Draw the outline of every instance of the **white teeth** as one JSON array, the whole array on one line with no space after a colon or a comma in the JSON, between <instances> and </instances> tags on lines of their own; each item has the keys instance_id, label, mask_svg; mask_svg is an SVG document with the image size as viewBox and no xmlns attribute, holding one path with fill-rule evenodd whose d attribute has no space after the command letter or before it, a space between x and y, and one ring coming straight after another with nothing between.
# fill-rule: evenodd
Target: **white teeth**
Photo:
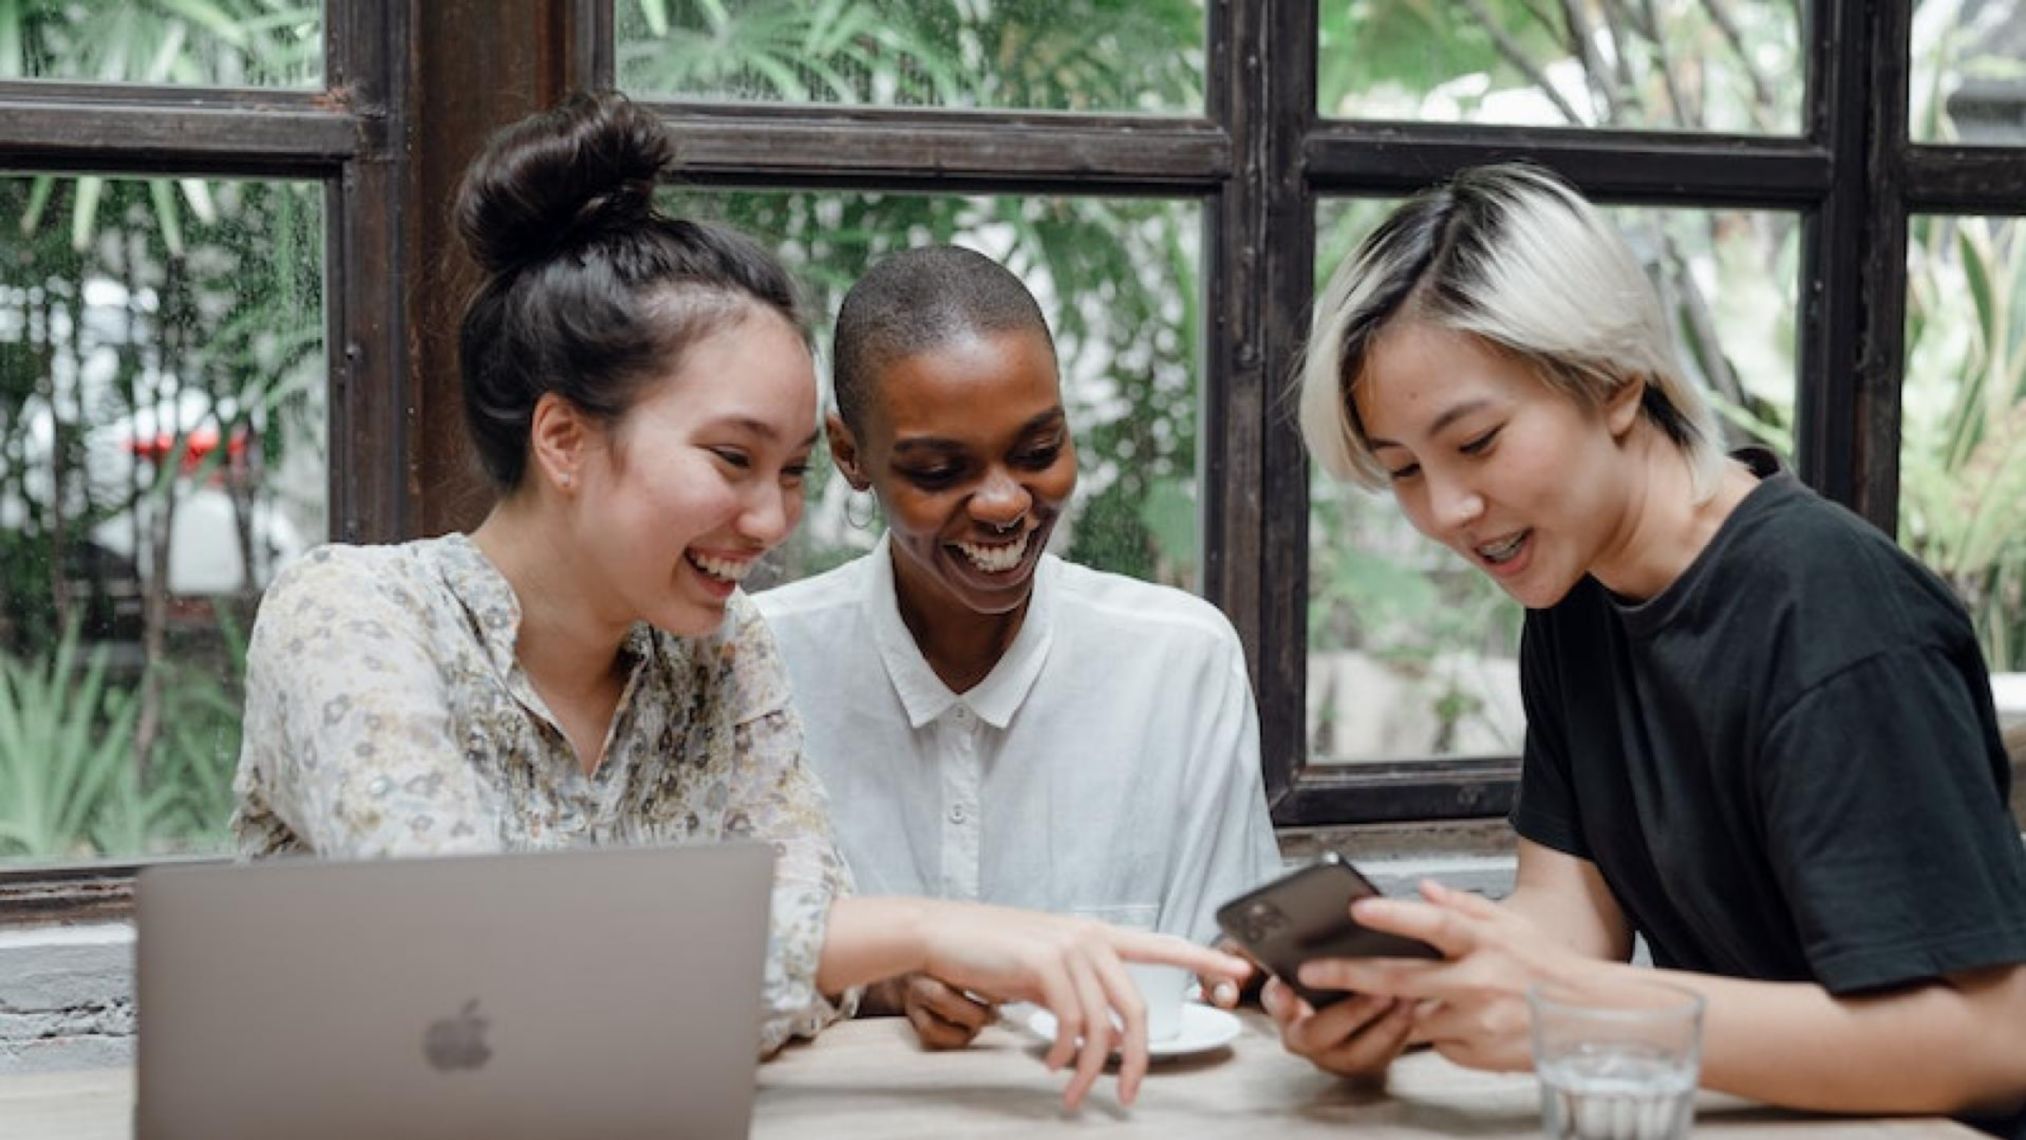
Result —
<instances>
[{"instance_id":1,"label":"white teeth","mask_svg":"<svg viewBox=\"0 0 2026 1140\"><path fill-rule=\"evenodd\" d=\"M1531 531L1521 531L1501 541L1480 546L1475 549L1486 561L1496 564L1505 562L1515 556L1529 535Z\"/></svg>"},{"instance_id":2,"label":"white teeth","mask_svg":"<svg viewBox=\"0 0 2026 1140\"><path fill-rule=\"evenodd\" d=\"M750 571L758 559L733 560L717 558L693 552L688 556L690 562L711 576L734 583L741 581Z\"/></svg>"},{"instance_id":3,"label":"white teeth","mask_svg":"<svg viewBox=\"0 0 2026 1140\"><path fill-rule=\"evenodd\" d=\"M1010 544L990 546L961 542L955 544L975 566L989 573L1003 573L1016 567L1021 561L1027 548L1030 535L1024 532L1019 538Z\"/></svg>"}]
</instances>

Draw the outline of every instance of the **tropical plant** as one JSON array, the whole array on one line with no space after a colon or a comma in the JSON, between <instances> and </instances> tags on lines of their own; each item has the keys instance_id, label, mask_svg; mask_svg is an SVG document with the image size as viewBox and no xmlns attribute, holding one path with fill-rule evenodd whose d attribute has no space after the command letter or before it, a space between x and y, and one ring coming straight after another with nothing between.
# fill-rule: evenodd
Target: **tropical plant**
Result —
<instances>
[{"instance_id":1,"label":"tropical plant","mask_svg":"<svg viewBox=\"0 0 2026 1140\"><path fill-rule=\"evenodd\" d=\"M120 745L125 765L100 782L83 833L54 839L115 854L168 845L217 846L229 804L218 785L237 748L233 695L238 621L251 613L266 568L281 551L284 511L312 535L322 530L321 194L315 184L45 174L0 180L0 437L0 646L35 661L67 630L110 649L99 682L124 711L96 726ZM322 4L316 0L143 0L122 4L80 4L61 0L0 0L0 77L236 85L314 83L321 74ZM191 512L229 513L224 529L243 574L216 597L179 597L172 576L192 547ZM63 758L8 754L0 764L64 764Z\"/></svg>"},{"instance_id":2,"label":"tropical plant","mask_svg":"<svg viewBox=\"0 0 2026 1140\"><path fill-rule=\"evenodd\" d=\"M630 90L736 100L1053 110L1194 111L1202 106L1205 9L1201 0L770 0L616 0L619 82Z\"/></svg>"},{"instance_id":3,"label":"tropical plant","mask_svg":"<svg viewBox=\"0 0 2026 1140\"><path fill-rule=\"evenodd\" d=\"M1972 218L1915 218L1909 241L1908 370L1903 388L1900 537L1957 591L1970 611L1992 670L2026 669L2026 233L2019 222Z\"/></svg>"},{"instance_id":4,"label":"tropical plant","mask_svg":"<svg viewBox=\"0 0 2026 1140\"><path fill-rule=\"evenodd\" d=\"M0 77L222 86L304 86L316 84L322 76L322 0L122 0L118 2L78 3L73 0L0 0Z\"/></svg>"},{"instance_id":5,"label":"tropical plant","mask_svg":"<svg viewBox=\"0 0 2026 1140\"><path fill-rule=\"evenodd\" d=\"M1951 584L1968 606L1992 670L2026 670L2026 232L2018 221L1917 215L1909 224L1906 368L1902 389L1899 539ZM2021 62L1979 51L2013 14L2013 6L1962 0L1922 0L1913 17L1911 117L1914 138L1953 141L1962 133L1949 111L1951 92L1968 78L2019 80Z\"/></svg>"},{"instance_id":6,"label":"tropical plant","mask_svg":"<svg viewBox=\"0 0 2026 1140\"><path fill-rule=\"evenodd\" d=\"M80 669L80 634L75 625L64 630L51 653L39 659L25 659L0 651L0 852L41 856L68 856L91 853L94 830L103 824L106 804L129 789L122 784L132 777L130 742L137 710L131 694L107 685L107 652L102 645L89 651Z\"/></svg>"},{"instance_id":7,"label":"tropical plant","mask_svg":"<svg viewBox=\"0 0 2026 1140\"><path fill-rule=\"evenodd\" d=\"M680 194L677 210L727 220L780 250L810 290L816 311L831 313L852 281L882 255L925 242L957 241L987 249L1028 280L1049 310L1083 462L1077 509L1067 529L1072 559L1177 584L1194 584L1197 561L1194 510L1199 211L1195 204L1142 199L938 196L817 192ZM967 0L824 2L753 0L739 4L619 0L620 77L628 87L695 97L1071 109L1198 108L1205 12L1197 0L972 3ZM809 521L784 550L784 574L810 573L859 551L870 538L843 526L842 483L815 483Z\"/></svg>"}]
</instances>

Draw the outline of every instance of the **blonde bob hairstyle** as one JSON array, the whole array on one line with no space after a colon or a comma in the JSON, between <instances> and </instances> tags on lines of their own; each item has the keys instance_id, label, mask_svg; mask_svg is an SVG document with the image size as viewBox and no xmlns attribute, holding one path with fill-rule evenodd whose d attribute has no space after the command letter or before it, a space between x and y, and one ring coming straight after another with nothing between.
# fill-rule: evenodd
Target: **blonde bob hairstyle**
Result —
<instances>
[{"instance_id":1,"label":"blonde bob hairstyle","mask_svg":"<svg viewBox=\"0 0 2026 1140\"><path fill-rule=\"evenodd\" d=\"M1587 407L1599 408L1626 384L1644 382L1641 413L1677 447L1689 463L1698 503L1713 494L1727 460L1709 403L1680 370L1670 327L1657 295L1623 239L1586 200L1545 170L1525 165L1494 165L1471 169L1410 199L1379 225L1336 272L1317 304L1300 382L1299 419L1308 450L1331 475L1378 490L1388 484L1386 469L1374 458L1352 398L1372 345L1389 326L1405 320L1470 334L1528 365L1546 384Z\"/></svg>"}]
</instances>

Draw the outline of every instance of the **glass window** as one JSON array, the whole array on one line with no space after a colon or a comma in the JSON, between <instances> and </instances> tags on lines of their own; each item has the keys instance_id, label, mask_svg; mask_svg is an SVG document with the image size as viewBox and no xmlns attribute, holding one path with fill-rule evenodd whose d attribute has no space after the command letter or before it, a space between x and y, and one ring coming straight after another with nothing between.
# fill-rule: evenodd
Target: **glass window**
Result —
<instances>
[{"instance_id":1,"label":"glass window","mask_svg":"<svg viewBox=\"0 0 2026 1140\"><path fill-rule=\"evenodd\" d=\"M315 87L323 82L323 0L125 0L119 3L70 0L16 0L0 4L0 78L240 87L288 86Z\"/></svg>"},{"instance_id":2,"label":"glass window","mask_svg":"<svg viewBox=\"0 0 2026 1140\"><path fill-rule=\"evenodd\" d=\"M1389 498L1335 483L1319 471L1312 474L1307 727L1310 755L1316 763L1340 763L1422 757L1517 755L1525 732L1516 672L1521 609L1480 572L1412 529ZM1798 218L1787 214L1619 207L1607 211L1647 266L1675 322L1684 364L1713 397L1735 447L1759 442L1790 458L1794 394ZM1374 200L1326 199L1318 207L1318 287L1394 203Z\"/></svg>"},{"instance_id":3,"label":"glass window","mask_svg":"<svg viewBox=\"0 0 2026 1140\"><path fill-rule=\"evenodd\" d=\"M808 0L610 0L616 4L616 66L620 87L638 94L727 101L1097 112L1200 113L1203 106L1206 18L1203 0L865 0L853 3L813 3Z\"/></svg>"},{"instance_id":4,"label":"glass window","mask_svg":"<svg viewBox=\"0 0 2026 1140\"><path fill-rule=\"evenodd\" d=\"M1350 0L1320 5L1318 110L1325 117L1789 135L1800 133L1804 56L1800 49L1800 8L1796 0L1659 0L1637 5L1598 0L1545 4L1524 0L1481 0L1428 4L1381 0Z\"/></svg>"},{"instance_id":5,"label":"glass window","mask_svg":"<svg viewBox=\"0 0 2026 1140\"><path fill-rule=\"evenodd\" d=\"M1200 328L1200 208L1196 203L1140 199L932 196L819 192L676 194L670 204L678 212L732 223L779 252L804 284L818 321L819 352L828 353L832 319L850 285L873 263L898 250L941 241L969 246L999 259L1024 280L1039 302L1056 339L1065 401L1078 449L1079 481L1073 504L1051 541L1054 552L1080 563L1195 590L1199 582L1196 454ZM879 534L879 523L858 527L871 503L849 506L850 490L820 453L804 523L773 559L772 582L818 572L868 550Z\"/></svg>"},{"instance_id":6,"label":"glass window","mask_svg":"<svg viewBox=\"0 0 2026 1140\"><path fill-rule=\"evenodd\" d=\"M326 366L322 311L323 191L320 184L47 176L0 176L0 215L8 219L7 256L0 259L0 859L49 860L223 849L237 754L245 640L260 592L277 568L326 534Z\"/></svg>"},{"instance_id":7,"label":"glass window","mask_svg":"<svg viewBox=\"0 0 2026 1140\"><path fill-rule=\"evenodd\" d=\"M2026 11L2017 0L1916 0L1912 18L1909 125L1913 141L1981 145L2026 145Z\"/></svg>"},{"instance_id":8,"label":"glass window","mask_svg":"<svg viewBox=\"0 0 2026 1140\"><path fill-rule=\"evenodd\" d=\"M1916 216L1909 233L1905 376L1902 391L1899 540L1953 587L1969 610L1992 672L2026 672L2026 223L2016 219Z\"/></svg>"}]
</instances>

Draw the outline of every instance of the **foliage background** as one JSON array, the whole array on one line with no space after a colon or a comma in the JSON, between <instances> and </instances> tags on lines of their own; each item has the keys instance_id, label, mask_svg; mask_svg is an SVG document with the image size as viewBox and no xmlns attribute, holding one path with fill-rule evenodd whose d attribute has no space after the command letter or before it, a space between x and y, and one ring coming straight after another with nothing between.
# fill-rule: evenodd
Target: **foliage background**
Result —
<instances>
[{"instance_id":1,"label":"foliage background","mask_svg":"<svg viewBox=\"0 0 2026 1140\"><path fill-rule=\"evenodd\" d=\"M52 858L216 848L230 803L244 628L281 543L278 516L309 542L323 534L322 197L314 184L0 175L0 857ZM933 240L971 243L1004 260L1034 286L1056 330L1085 470L1064 553L1082 562L1188 587L1195 586L1202 210L1197 201L674 189L671 207L737 224L781 250L826 315L865 266L891 251ZM641 93L707 98L1060 111L1201 114L1205 27L1203 0L615 0L620 86ZM1328 116L1773 133L1798 129L1803 0L1327 0L1321 5L1319 111ZM1911 233L1901 539L1947 577L1970 604L1994 668L2026 668L2026 239L2017 223L1977 218L1917 218ZM1316 482L1311 521L1311 745L1324 758L1515 748L1517 724L1503 704L1518 614L1490 585L1411 533L1388 503ZM1623 210L1616 215L1673 310L1686 359L1724 410L1736 438L1788 448L1794 389L1795 218L1727 210ZM322 78L319 0L0 0L0 77L315 87ZM2019 85L2022 35L2013 0L1919 0L1915 18L1913 115L1916 137L2019 142L1948 114L1956 91ZM223 496L246 575L234 589L193 595L169 589L177 522ZM773 574L806 574L856 554L873 535L846 523L842 485L827 484ZM1318 271L1331 269L1388 204L1343 198L1318 205ZM1411 739L1358 735L1385 704L1409 712ZM1346 661L1371 667L1395 699L1331 679ZM138 456L128 441L159 436L162 446Z\"/></svg>"},{"instance_id":2,"label":"foliage background","mask_svg":"<svg viewBox=\"0 0 2026 1140\"><path fill-rule=\"evenodd\" d=\"M0 857L48 859L220 849L237 751L243 635L267 572L300 533L321 535L323 486L322 190L317 184L33 175L0 178L0 676ZM321 78L321 4L313 0L139 0L127 4L0 0L0 77L166 84L307 85ZM172 590L203 544L223 545L240 571L236 582L200 595Z\"/></svg>"}]
</instances>

